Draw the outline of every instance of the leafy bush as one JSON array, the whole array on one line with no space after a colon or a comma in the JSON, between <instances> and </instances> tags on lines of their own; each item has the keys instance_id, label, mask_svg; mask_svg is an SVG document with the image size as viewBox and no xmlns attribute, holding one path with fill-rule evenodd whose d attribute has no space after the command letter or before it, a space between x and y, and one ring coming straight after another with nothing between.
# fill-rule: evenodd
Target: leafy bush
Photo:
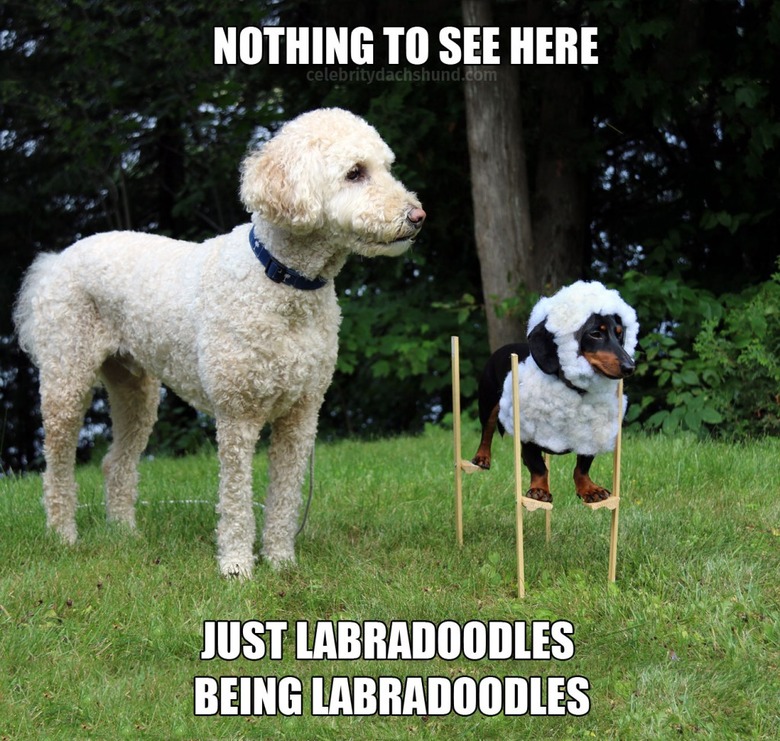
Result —
<instances>
[{"instance_id":1,"label":"leafy bush","mask_svg":"<svg viewBox=\"0 0 780 741\"><path fill-rule=\"evenodd\" d=\"M694 288L673 277L645 276L633 270L625 275L625 283L620 289L623 298L636 309L641 326L637 361L637 371L628 388L631 401L626 417L627 424L636 423L647 429L671 433L681 429L701 432L705 423L718 424L721 419L697 368L692 367L694 341L703 322L718 320L722 315L722 307L712 293Z\"/></svg>"},{"instance_id":2,"label":"leafy bush","mask_svg":"<svg viewBox=\"0 0 780 741\"><path fill-rule=\"evenodd\" d=\"M328 436L345 433L375 437L379 435L421 430L426 422L437 422L451 406L451 372L450 337L457 334L461 339L461 365L462 393L467 403L476 393L477 371L488 352L482 307L468 294L447 302L435 302L424 287L414 287L402 294L379 291L370 291L341 297L343 315L337 369L322 411L320 429Z\"/></svg>"},{"instance_id":3,"label":"leafy bush","mask_svg":"<svg viewBox=\"0 0 780 741\"><path fill-rule=\"evenodd\" d=\"M708 291L686 285L676 278L644 275L633 272L627 274L621 292L624 298L636 308L642 327L639 344L638 371L629 391L633 398L625 422L668 433L687 429L698 434L747 435L777 434L780 430L780 272L763 285L717 298Z\"/></svg>"},{"instance_id":4,"label":"leafy bush","mask_svg":"<svg viewBox=\"0 0 780 741\"><path fill-rule=\"evenodd\" d=\"M703 371L703 379L711 389L712 399L723 419L721 430L733 435L780 434L780 272L776 272L771 280L744 292L723 297L724 315L720 321L710 320L705 323L695 342L694 348Z\"/></svg>"}]
</instances>

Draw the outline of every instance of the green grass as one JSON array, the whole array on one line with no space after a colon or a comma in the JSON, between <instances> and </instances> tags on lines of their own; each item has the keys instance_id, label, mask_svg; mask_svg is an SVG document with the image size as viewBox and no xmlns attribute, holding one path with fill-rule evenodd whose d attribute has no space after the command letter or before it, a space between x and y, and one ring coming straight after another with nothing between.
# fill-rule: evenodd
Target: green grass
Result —
<instances>
[{"instance_id":1,"label":"green grass","mask_svg":"<svg viewBox=\"0 0 780 741\"><path fill-rule=\"evenodd\" d=\"M214 454L142 463L137 537L105 524L98 467L80 468L79 544L68 549L46 534L39 476L0 479L0 739L195 739L288 738L292 739L515 738L776 738L780 736L780 507L780 440L769 440L740 446L630 436L625 441L617 584L606 585L609 513L589 511L576 501L570 481L573 458L553 458L553 539L546 546L542 513L527 514L525 527L526 599L517 601L511 439L496 443L494 470L464 478L464 548L455 546L450 434L433 428L422 436L370 443L346 442L318 446L314 497L307 527L298 540L299 566L279 574L260 564L252 582L227 581L218 577L214 542L217 463ZM480 677L585 676L589 681L590 712L584 716L544 716L312 717L308 713L311 677L340 675ZM342 620L523 621L562 619L573 622L576 653L570 660L295 661L294 621ZM194 717L193 680L200 676L299 676L304 692L303 717ZM204 620L289 620L282 661L200 661ZM266 460L262 450L256 461L256 500L262 501ZM601 456L594 466L594 480L609 482L611 457ZM464 432L464 453L476 446L477 430Z\"/></svg>"}]
</instances>

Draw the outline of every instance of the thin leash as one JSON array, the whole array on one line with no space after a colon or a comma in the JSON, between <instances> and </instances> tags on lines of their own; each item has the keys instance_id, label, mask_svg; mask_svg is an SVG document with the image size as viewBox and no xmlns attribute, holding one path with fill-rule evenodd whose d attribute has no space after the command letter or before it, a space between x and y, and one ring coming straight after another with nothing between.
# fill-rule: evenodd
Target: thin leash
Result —
<instances>
[{"instance_id":1,"label":"thin leash","mask_svg":"<svg viewBox=\"0 0 780 741\"><path fill-rule=\"evenodd\" d=\"M306 504L301 522L295 534L296 539L303 530L306 524L311 503L313 497L314 479L314 471L315 455L313 446L309 459L309 488ZM161 503L172 504L215 504L210 500L198 500L170 500ZM81 503L76 506L79 508L88 508L95 505L85 503ZM139 500L138 505L150 505L151 502L144 500ZM264 506L256 504L254 506Z\"/></svg>"}]
</instances>

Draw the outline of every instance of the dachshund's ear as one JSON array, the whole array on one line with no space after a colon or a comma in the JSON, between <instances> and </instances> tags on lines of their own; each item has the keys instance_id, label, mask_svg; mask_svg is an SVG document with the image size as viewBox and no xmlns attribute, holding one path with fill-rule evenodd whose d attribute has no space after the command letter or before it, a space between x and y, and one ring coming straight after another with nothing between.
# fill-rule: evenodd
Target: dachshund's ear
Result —
<instances>
[{"instance_id":1,"label":"dachshund's ear","mask_svg":"<svg viewBox=\"0 0 780 741\"><path fill-rule=\"evenodd\" d=\"M547 329L544 322L540 322L528 335L529 346L532 357L540 369L545 373L553 375L557 374L561 368L560 361L558 355L558 349L552 334Z\"/></svg>"}]
</instances>

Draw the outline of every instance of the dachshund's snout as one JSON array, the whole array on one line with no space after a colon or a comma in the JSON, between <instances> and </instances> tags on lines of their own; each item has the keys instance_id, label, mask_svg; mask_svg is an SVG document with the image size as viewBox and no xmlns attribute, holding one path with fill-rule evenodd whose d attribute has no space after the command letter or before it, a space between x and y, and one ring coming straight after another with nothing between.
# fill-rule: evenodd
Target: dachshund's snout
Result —
<instances>
[{"instance_id":1,"label":"dachshund's snout","mask_svg":"<svg viewBox=\"0 0 780 741\"><path fill-rule=\"evenodd\" d=\"M632 359L628 358L622 360L620 365L621 377L625 378L632 376L636 369L636 363Z\"/></svg>"}]
</instances>

